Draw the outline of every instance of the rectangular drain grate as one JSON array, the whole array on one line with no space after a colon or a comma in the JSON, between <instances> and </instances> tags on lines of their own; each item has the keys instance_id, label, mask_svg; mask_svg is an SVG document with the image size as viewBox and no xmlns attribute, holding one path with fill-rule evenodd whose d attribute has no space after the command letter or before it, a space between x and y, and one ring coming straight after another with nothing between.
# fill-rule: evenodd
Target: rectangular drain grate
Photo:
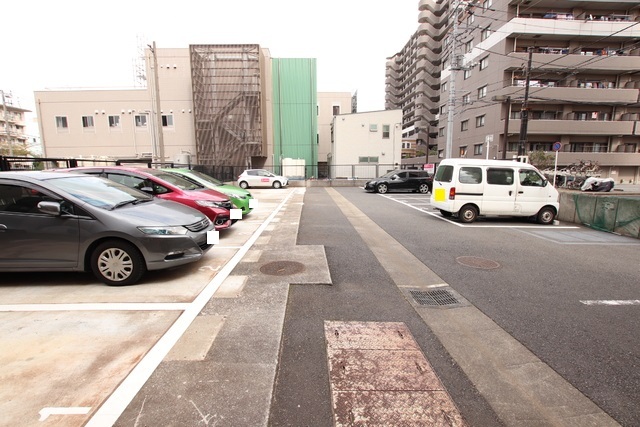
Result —
<instances>
[{"instance_id":1,"label":"rectangular drain grate","mask_svg":"<svg viewBox=\"0 0 640 427\"><path fill-rule=\"evenodd\" d=\"M460 301L455 297L451 291L443 289L435 289L437 290L423 291L417 291L413 290L409 291L411 295L417 303L421 305L432 306L438 306L455 305L460 304Z\"/></svg>"}]
</instances>

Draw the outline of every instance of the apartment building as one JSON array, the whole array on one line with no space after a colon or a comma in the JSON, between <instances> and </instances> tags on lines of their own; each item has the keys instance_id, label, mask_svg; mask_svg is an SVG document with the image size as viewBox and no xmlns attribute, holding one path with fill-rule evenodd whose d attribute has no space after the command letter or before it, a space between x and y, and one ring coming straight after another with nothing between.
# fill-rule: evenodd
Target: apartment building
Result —
<instances>
[{"instance_id":1,"label":"apartment building","mask_svg":"<svg viewBox=\"0 0 640 427\"><path fill-rule=\"evenodd\" d=\"M386 108L403 108L403 129L437 146L438 156L510 159L517 155L542 150L553 154L557 148L558 165L565 166L583 161L598 162L602 176L614 178L618 182L640 182L640 4L636 1L531 1L487 0L475 2L420 0L417 31L400 52L387 60Z\"/></svg>"},{"instance_id":2,"label":"apartment building","mask_svg":"<svg viewBox=\"0 0 640 427\"><path fill-rule=\"evenodd\" d=\"M11 156L24 156L28 151L28 137L26 129L26 123L25 114L31 111L13 105L12 98L10 94L0 91L2 104L0 112L0 154Z\"/></svg>"}]
</instances>

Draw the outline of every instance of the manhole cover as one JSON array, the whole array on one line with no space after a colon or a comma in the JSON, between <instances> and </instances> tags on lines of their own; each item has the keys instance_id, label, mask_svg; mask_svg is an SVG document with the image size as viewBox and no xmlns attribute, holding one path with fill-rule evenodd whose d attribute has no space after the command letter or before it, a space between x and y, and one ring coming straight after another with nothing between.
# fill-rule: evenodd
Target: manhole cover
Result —
<instances>
[{"instance_id":1,"label":"manhole cover","mask_svg":"<svg viewBox=\"0 0 640 427\"><path fill-rule=\"evenodd\" d=\"M264 274L278 276L284 276L296 274L305 271L305 267L302 263L291 261L275 261L264 264L260 267L260 271Z\"/></svg>"},{"instance_id":2,"label":"manhole cover","mask_svg":"<svg viewBox=\"0 0 640 427\"><path fill-rule=\"evenodd\" d=\"M417 291L411 290L410 293L416 302L421 305L434 306L442 306L458 304L460 303L451 291L443 289L435 289L437 290L423 291Z\"/></svg>"},{"instance_id":3,"label":"manhole cover","mask_svg":"<svg viewBox=\"0 0 640 427\"><path fill-rule=\"evenodd\" d=\"M481 269L494 269L500 267L500 264L494 261L478 257L470 256L463 256L455 259L458 263L469 267Z\"/></svg>"}]
</instances>

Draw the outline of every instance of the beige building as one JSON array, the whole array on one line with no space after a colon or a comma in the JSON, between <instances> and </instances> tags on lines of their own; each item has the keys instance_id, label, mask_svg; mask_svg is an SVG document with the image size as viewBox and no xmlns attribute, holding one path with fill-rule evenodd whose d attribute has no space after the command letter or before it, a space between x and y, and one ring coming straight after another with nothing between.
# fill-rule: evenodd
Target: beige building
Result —
<instances>
[{"instance_id":1,"label":"beige building","mask_svg":"<svg viewBox=\"0 0 640 427\"><path fill-rule=\"evenodd\" d=\"M270 53L267 49L261 49L254 45L221 45L198 45L180 49L157 49L157 71L160 101L158 106L154 83L155 75L153 51L147 48L145 61L147 69L142 73L146 78L146 88L118 89L49 90L35 92L40 128L46 157L108 160L140 158L182 163L205 163L214 160L227 165L261 167L274 151ZM352 113L355 107L355 97L347 92L322 92L317 95L318 135L318 176L328 177L327 159L331 152L331 125L334 115ZM211 76L224 79L225 84L217 86L211 83ZM194 105L193 92L198 94L198 105Z\"/></svg>"},{"instance_id":2,"label":"beige building","mask_svg":"<svg viewBox=\"0 0 640 427\"><path fill-rule=\"evenodd\" d=\"M602 176L610 176L618 182L640 182L640 45L640 4L636 1L625 0L617 2L589 1L580 2L549 0L526 2L506 0L485 0L471 4L454 1L419 0L418 29L401 51L387 60L386 108L403 108L404 131L426 141L426 131L436 134L429 142L437 145L439 157L506 158L539 150L551 153L558 147L558 165L565 166L583 161L598 162ZM458 22L451 22L455 10Z\"/></svg>"},{"instance_id":3,"label":"beige building","mask_svg":"<svg viewBox=\"0 0 640 427\"><path fill-rule=\"evenodd\" d=\"M402 147L402 110L398 109L350 114L343 114L334 116L331 128L332 134L332 148L328 160L331 178L370 178L379 176L390 170L400 168Z\"/></svg>"}]
</instances>

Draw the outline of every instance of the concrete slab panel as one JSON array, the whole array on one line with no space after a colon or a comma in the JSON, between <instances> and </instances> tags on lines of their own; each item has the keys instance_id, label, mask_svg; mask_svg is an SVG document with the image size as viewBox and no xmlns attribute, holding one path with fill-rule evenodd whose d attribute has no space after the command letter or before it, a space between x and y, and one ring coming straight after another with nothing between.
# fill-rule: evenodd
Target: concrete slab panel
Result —
<instances>
[{"instance_id":1,"label":"concrete slab panel","mask_svg":"<svg viewBox=\"0 0 640 427\"><path fill-rule=\"evenodd\" d=\"M80 318L75 312L0 313L0 335L2 339L2 350L0 354L0 364L2 368L0 394L0 411L3 426L39 425L39 412L44 408L91 407L89 414L54 414L47 418L45 425L82 426L104 400L178 317L179 312L142 312L84 312Z\"/></svg>"},{"instance_id":2,"label":"concrete slab panel","mask_svg":"<svg viewBox=\"0 0 640 427\"><path fill-rule=\"evenodd\" d=\"M197 316L190 326L163 360L170 361L204 360L211 346L223 325L225 320L225 316Z\"/></svg>"}]
</instances>

